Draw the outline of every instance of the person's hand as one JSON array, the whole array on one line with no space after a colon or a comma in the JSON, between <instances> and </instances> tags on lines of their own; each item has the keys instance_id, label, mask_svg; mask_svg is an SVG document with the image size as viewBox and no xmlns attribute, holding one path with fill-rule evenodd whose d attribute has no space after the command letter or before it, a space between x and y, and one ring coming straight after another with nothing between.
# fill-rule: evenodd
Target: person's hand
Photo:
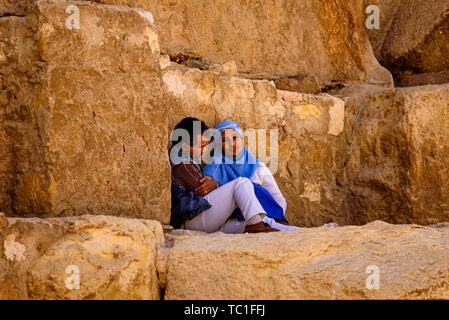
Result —
<instances>
[{"instance_id":1,"label":"person's hand","mask_svg":"<svg viewBox=\"0 0 449 320\"><path fill-rule=\"evenodd\" d=\"M212 191L216 189L218 186L218 184L213 178L209 177L203 177L200 181L201 185L195 189L194 190L196 195L204 196L208 194Z\"/></svg>"}]
</instances>

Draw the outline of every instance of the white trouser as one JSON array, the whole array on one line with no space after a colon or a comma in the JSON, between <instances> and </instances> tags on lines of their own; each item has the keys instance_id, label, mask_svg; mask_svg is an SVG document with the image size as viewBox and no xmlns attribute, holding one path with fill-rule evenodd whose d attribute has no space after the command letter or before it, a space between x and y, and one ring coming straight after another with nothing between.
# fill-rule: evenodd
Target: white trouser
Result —
<instances>
[{"instance_id":1,"label":"white trouser","mask_svg":"<svg viewBox=\"0 0 449 320\"><path fill-rule=\"evenodd\" d=\"M248 220L261 213L265 213L254 192L254 187L251 181L247 178L239 177L223 185L204 197L212 206L210 209L204 211L192 219L185 222L184 226L186 229L203 231L210 233L220 231L227 233L243 233ZM245 219L245 221L238 221L236 218L228 219L237 207L239 207Z\"/></svg>"}]
</instances>

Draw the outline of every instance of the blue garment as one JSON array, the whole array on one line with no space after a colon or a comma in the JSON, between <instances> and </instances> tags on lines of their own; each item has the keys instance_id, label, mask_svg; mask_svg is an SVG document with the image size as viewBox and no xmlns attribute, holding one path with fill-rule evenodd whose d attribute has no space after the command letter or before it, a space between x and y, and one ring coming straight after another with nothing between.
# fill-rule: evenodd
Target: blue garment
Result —
<instances>
[{"instance_id":1,"label":"blue garment","mask_svg":"<svg viewBox=\"0 0 449 320\"><path fill-rule=\"evenodd\" d=\"M202 212L212 207L210 203L204 198L198 195L195 195L193 191L189 191L184 187L172 178L171 191L171 211L170 224L175 228L180 228L185 221L190 220ZM190 161L195 164L201 172L201 168L196 162L191 159L189 154ZM185 154L181 155L181 150L178 155L182 157L186 156ZM172 167L175 165L170 161Z\"/></svg>"},{"instance_id":2,"label":"blue garment","mask_svg":"<svg viewBox=\"0 0 449 320\"><path fill-rule=\"evenodd\" d=\"M243 150L237 156L232 159L230 159L220 152L218 155L214 155L212 163L204 167L204 174L212 177L221 184L227 183L239 177L246 177L251 179L257 168L259 160L256 158L243 145ZM260 203L266 212L268 217L288 222L284 215L282 207L280 206L267 190L253 182L255 194ZM221 132L226 129L233 129L237 131L243 139L243 133L237 123L232 121L227 120L220 123L214 128ZM234 217L241 221L245 220L239 207L233 213ZM221 146L217 149L221 150Z\"/></svg>"},{"instance_id":3,"label":"blue garment","mask_svg":"<svg viewBox=\"0 0 449 320\"><path fill-rule=\"evenodd\" d=\"M251 178L256 170L259 160L256 158L243 146L243 150L235 157L230 158L221 152L213 156L213 162L204 167L204 173L207 175L212 177L222 185L239 177L244 177ZM226 129L232 129L237 131L243 139L243 133L237 123L232 121L227 120L220 123L215 127L220 133ZM221 147L216 149L221 151Z\"/></svg>"},{"instance_id":4,"label":"blue garment","mask_svg":"<svg viewBox=\"0 0 449 320\"><path fill-rule=\"evenodd\" d=\"M276 201L266 189L258 185L253 182L255 194L261 205L267 214L267 216L274 219L281 220L288 222L283 212L283 209ZM240 221L245 220L239 207L233 212L233 216Z\"/></svg>"}]
</instances>

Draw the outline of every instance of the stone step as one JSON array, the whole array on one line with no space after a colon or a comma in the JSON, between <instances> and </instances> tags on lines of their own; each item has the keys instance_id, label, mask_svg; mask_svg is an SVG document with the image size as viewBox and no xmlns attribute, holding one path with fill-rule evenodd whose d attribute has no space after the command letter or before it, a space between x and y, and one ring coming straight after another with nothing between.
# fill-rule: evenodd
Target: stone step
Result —
<instances>
[{"instance_id":1,"label":"stone step","mask_svg":"<svg viewBox=\"0 0 449 320\"><path fill-rule=\"evenodd\" d=\"M187 230L165 230L158 221L107 216L89 216L58 218L7 218L0 214L0 299L187 299L191 300L208 299L449 299L449 293L447 260L449 262L449 228L447 222L431 227L412 225L394 225L379 221L360 226L342 226L327 224L319 227L273 233L228 235L219 232L211 234Z\"/></svg>"},{"instance_id":2,"label":"stone step","mask_svg":"<svg viewBox=\"0 0 449 320\"><path fill-rule=\"evenodd\" d=\"M185 237L177 241L169 253L167 283L165 299L180 299L207 300L211 299L238 300L261 300L362 299L449 299L449 292L447 260L449 262L449 229L425 227L414 225L393 225L378 221L362 226L352 226L336 227L332 226L262 234L227 235L220 233L198 236Z\"/></svg>"}]
</instances>

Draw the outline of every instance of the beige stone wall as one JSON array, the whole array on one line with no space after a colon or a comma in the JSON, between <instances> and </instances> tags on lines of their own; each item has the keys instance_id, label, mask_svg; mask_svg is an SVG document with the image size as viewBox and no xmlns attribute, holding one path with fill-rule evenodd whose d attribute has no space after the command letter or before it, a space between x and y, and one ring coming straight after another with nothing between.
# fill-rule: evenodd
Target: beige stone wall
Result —
<instances>
[{"instance_id":1,"label":"beige stone wall","mask_svg":"<svg viewBox=\"0 0 449 320\"><path fill-rule=\"evenodd\" d=\"M385 41L389 31L391 27L395 21L397 11L401 3L401 0L364 0L364 6L365 8L371 5L375 5L379 8L380 12L380 20L379 29L371 29L368 31L371 45L372 45L373 51L376 57L381 61L383 45ZM365 15L368 17L368 14Z\"/></svg>"},{"instance_id":2,"label":"beige stone wall","mask_svg":"<svg viewBox=\"0 0 449 320\"><path fill-rule=\"evenodd\" d=\"M156 263L159 247L163 246L164 240L161 224L157 221L100 216L84 216L80 217L42 219L34 218L9 218L6 224L0 224L0 299L69 299L73 300L86 299L90 300L115 299L159 300L161 296ZM74 277L79 276L79 289ZM72 269L74 265L78 269Z\"/></svg>"},{"instance_id":3,"label":"beige stone wall","mask_svg":"<svg viewBox=\"0 0 449 320\"><path fill-rule=\"evenodd\" d=\"M19 103L20 108L15 108L11 105L21 100L28 100L26 91L30 90L30 86L27 82L27 77L24 73L30 65L26 57L32 53L28 50L31 40L30 34L25 26L25 18L12 16L0 18L0 100L0 210L11 213L14 197L14 187L16 183L16 172L15 170L17 166L16 155L21 147L17 142L21 138L15 129L20 126L26 126L24 123L26 118L23 106ZM22 70L20 73L16 72L19 60L22 65ZM20 49L22 54L18 53ZM32 72L31 67L29 72Z\"/></svg>"},{"instance_id":4,"label":"beige stone wall","mask_svg":"<svg viewBox=\"0 0 449 320\"><path fill-rule=\"evenodd\" d=\"M339 227L332 223L320 227L273 233L230 235L220 233L208 234L187 230L165 231L158 221L101 216L91 216L41 219L37 218L5 218L0 212L0 299L90 299L134 299L138 300L183 299L195 300L200 299L449 299L447 262L449 258L449 223L425 227L416 225L393 225L379 221L362 226ZM375 285L373 267L378 271L378 288L370 288L366 285ZM79 275L79 289L76 279Z\"/></svg>"},{"instance_id":5,"label":"beige stone wall","mask_svg":"<svg viewBox=\"0 0 449 320\"><path fill-rule=\"evenodd\" d=\"M2 147L0 150L0 210L11 211L11 198L10 193L12 189L13 177L13 173L12 162L13 156L11 153L11 148L8 137L5 132L4 127L4 114L2 109L0 112L0 144Z\"/></svg>"},{"instance_id":6,"label":"beige stone wall","mask_svg":"<svg viewBox=\"0 0 449 320\"><path fill-rule=\"evenodd\" d=\"M379 219L395 223L413 223L426 224L447 221L449 217L448 173L449 161L447 155L449 151L449 84L396 89L383 89L376 87L357 87L341 94L346 104L346 119L345 128L348 145L345 170L339 183L349 192L346 201L354 223Z\"/></svg>"},{"instance_id":7,"label":"beige stone wall","mask_svg":"<svg viewBox=\"0 0 449 320\"><path fill-rule=\"evenodd\" d=\"M14 211L18 214L59 215L102 214L154 218L167 223L169 218L170 200L170 171L166 149L169 134L167 114L172 108L162 88L159 61L159 47L155 27L140 9L93 4L88 2L53 1L36 1L25 18L12 18L21 33L11 32L9 37L2 38L2 48L9 43L18 43L13 52L5 51L11 57L8 65L1 69L4 78L3 93L12 97L4 108L9 119L8 128L15 147L15 166L17 177L14 192ZM78 31L66 29L67 6L74 3L80 8L81 27ZM5 28L1 31L6 34L9 29Z\"/></svg>"},{"instance_id":8,"label":"beige stone wall","mask_svg":"<svg viewBox=\"0 0 449 320\"><path fill-rule=\"evenodd\" d=\"M349 86L339 93L334 91L341 99L325 94L303 94L278 90L272 81L244 79L241 74L249 71L237 61L210 67L210 71L187 67L169 62L167 55L161 58L156 30L161 38L162 47L166 46L169 29L162 23L170 11L181 6L189 17L185 32L200 36L190 29L197 25L201 10L190 16L191 8L199 5L173 2L174 7L167 11L152 8L152 2L115 2L121 4L150 8L154 14L157 28L151 23L151 15L130 7L83 2L75 2L81 8L81 30L68 30L65 26L67 1L49 1L41 0L3 4L5 11L26 17L8 16L0 18L1 88L0 138L6 143L1 154L1 208L10 213L33 215L77 215L89 213L152 218L167 223L170 215L170 177L167 151L170 130L183 116L195 116L205 120L210 127L225 119L234 119L245 129L278 129L279 158L274 170L277 181L288 202L287 216L292 223L303 226L318 226L328 222L343 224L361 224L378 219L401 223L431 223L447 219L448 198L444 195L447 140L446 136L447 85L400 90ZM321 2L320 12L329 13L331 9L353 22L361 23L352 1L335 8L333 2ZM342 29L336 28L331 19L320 22L333 30L327 40L337 57L351 57L339 43ZM355 61L362 67L364 61L360 55ZM220 5L231 9L235 4L231 2Z\"/></svg>"},{"instance_id":9,"label":"beige stone wall","mask_svg":"<svg viewBox=\"0 0 449 320\"><path fill-rule=\"evenodd\" d=\"M240 72L255 77L298 76L303 77L310 74L314 74L324 81L346 81L351 80L390 85L392 81L390 73L379 65L373 54L364 22L364 13L363 2L356 0L295 1L285 0L276 2L256 1L236 1L222 0L213 2L201 0L179 0L168 2L156 0L95 0L102 3L138 7L150 11L154 16L161 44L161 50L174 56L181 55L197 58L205 58L215 63L223 63L234 59ZM3 0L7 5L2 6L19 14L25 14L34 0L20 0L14 4L8 0Z\"/></svg>"}]
</instances>

